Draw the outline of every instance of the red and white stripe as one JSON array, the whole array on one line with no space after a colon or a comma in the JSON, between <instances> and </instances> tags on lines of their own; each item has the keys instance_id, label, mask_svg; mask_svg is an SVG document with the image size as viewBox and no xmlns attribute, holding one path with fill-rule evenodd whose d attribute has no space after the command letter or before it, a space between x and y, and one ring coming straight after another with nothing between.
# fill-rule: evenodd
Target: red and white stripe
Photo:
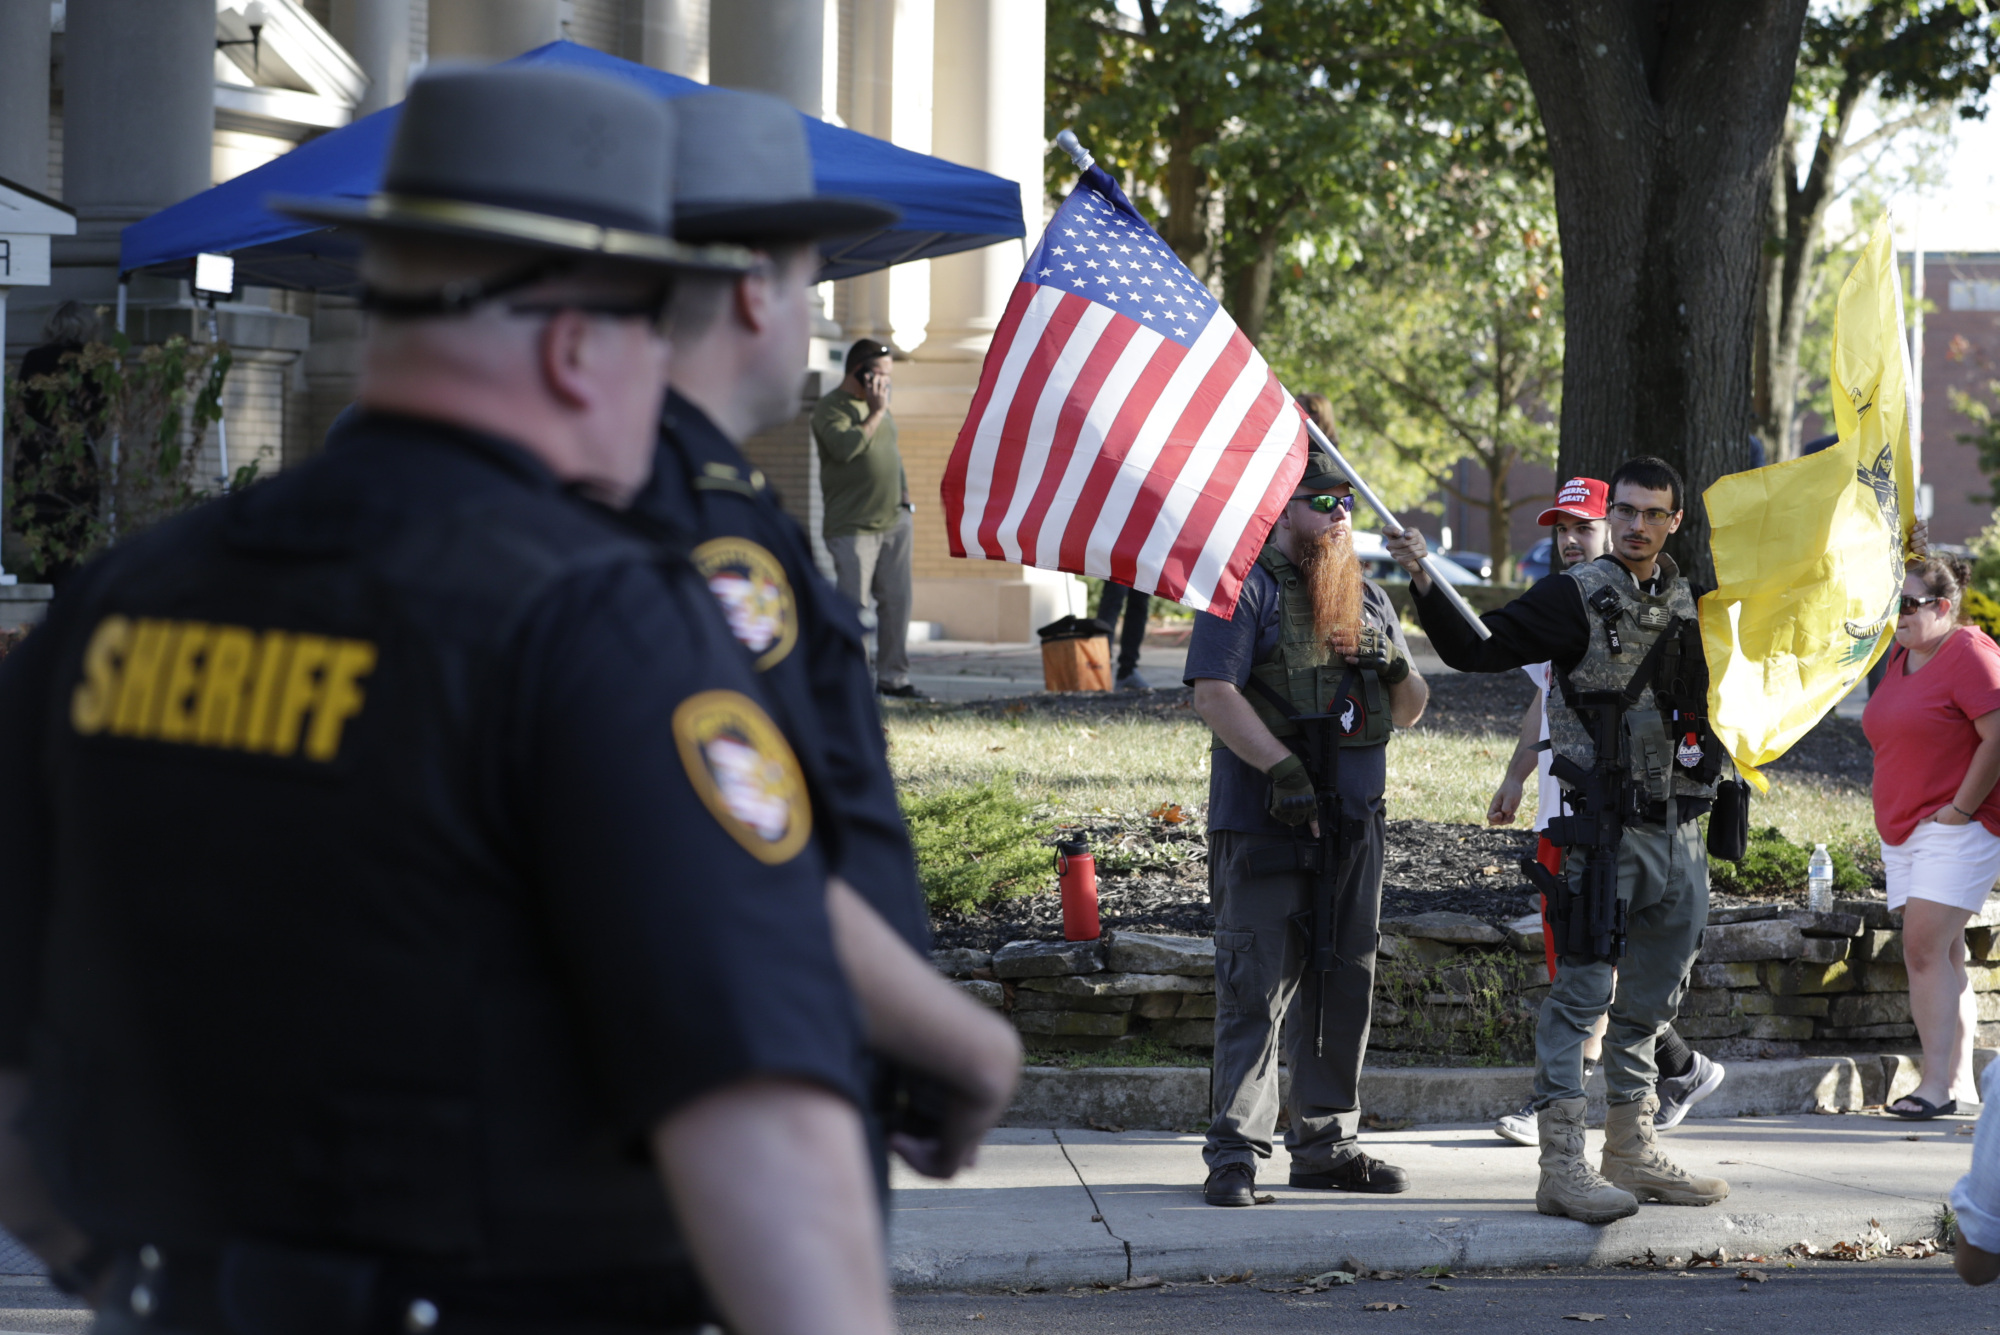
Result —
<instances>
[{"instance_id":1,"label":"red and white stripe","mask_svg":"<svg viewBox=\"0 0 2000 1335\"><path fill-rule=\"evenodd\" d=\"M987 356L972 408L956 442L942 488L952 553L1101 577L1227 617L1272 523L1304 470L1306 432L1302 416L1269 367L1224 312L1217 310L1191 346L1184 348L1117 309L1049 286L1024 281L1017 286Z\"/></svg>"}]
</instances>

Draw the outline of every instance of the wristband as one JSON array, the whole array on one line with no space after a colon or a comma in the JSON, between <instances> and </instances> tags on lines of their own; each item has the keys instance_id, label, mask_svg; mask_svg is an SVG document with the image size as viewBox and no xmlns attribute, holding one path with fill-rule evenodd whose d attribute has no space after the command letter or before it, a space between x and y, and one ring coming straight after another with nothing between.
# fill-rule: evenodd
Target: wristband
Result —
<instances>
[{"instance_id":1,"label":"wristband","mask_svg":"<svg viewBox=\"0 0 2000 1335\"><path fill-rule=\"evenodd\" d=\"M1972 812L1967 812L1957 807L1955 801L1951 804L1951 809L1969 820L1976 819L1976 814Z\"/></svg>"},{"instance_id":2,"label":"wristband","mask_svg":"<svg viewBox=\"0 0 2000 1335\"><path fill-rule=\"evenodd\" d=\"M1301 758L1295 753L1289 753L1278 761L1266 772L1267 776L1275 782L1282 782L1288 779L1295 773L1303 772L1305 766Z\"/></svg>"}]
</instances>

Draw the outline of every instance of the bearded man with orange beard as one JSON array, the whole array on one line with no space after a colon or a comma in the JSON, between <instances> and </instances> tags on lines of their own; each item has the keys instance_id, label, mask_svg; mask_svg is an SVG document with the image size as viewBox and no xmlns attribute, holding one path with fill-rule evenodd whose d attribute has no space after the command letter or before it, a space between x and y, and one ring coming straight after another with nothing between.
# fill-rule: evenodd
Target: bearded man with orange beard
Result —
<instances>
[{"instance_id":1,"label":"bearded man with orange beard","mask_svg":"<svg viewBox=\"0 0 2000 1335\"><path fill-rule=\"evenodd\" d=\"M1407 1190L1408 1174L1359 1150L1358 1081L1368 1037L1383 865L1386 742L1393 727L1414 725L1424 710L1429 688L1412 668L1396 614L1385 592L1363 578L1352 543L1350 486L1326 454L1314 448L1295 494L1280 514L1228 620L1198 613L1185 668L1196 710L1215 734L1208 815L1210 896L1216 913L1216 1030L1205 1200L1220 1207L1253 1205L1257 1161L1271 1157L1279 1104L1277 1049L1282 1031L1290 1075L1287 1144L1291 1187L1389 1193ZM1320 834L1296 716L1326 713L1341 720L1337 779L1343 836L1333 926L1342 967L1306 979L1306 936L1293 921L1309 913L1315 883L1297 827Z\"/></svg>"}]
</instances>

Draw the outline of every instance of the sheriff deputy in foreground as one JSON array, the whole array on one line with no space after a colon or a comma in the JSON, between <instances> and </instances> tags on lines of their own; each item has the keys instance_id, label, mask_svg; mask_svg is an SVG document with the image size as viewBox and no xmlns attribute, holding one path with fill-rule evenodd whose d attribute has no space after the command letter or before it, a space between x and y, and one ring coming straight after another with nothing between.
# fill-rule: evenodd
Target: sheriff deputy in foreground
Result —
<instances>
[{"instance_id":1,"label":"sheriff deputy in foreground","mask_svg":"<svg viewBox=\"0 0 2000 1335\"><path fill-rule=\"evenodd\" d=\"M1217 917L1217 1019L1205 1199L1214 1206L1254 1205L1255 1164L1270 1156L1278 1107L1277 1048L1282 1022L1290 1077L1287 1142L1292 1187L1395 1193L1408 1189L1407 1173L1358 1149L1358 1080L1368 1036L1383 867L1386 743L1393 726L1412 726L1422 714L1429 688L1412 669L1394 609L1381 589L1363 579L1352 544L1350 484L1317 448L1244 584L1231 620L1198 614L1185 669L1196 709L1215 734L1210 787L1210 893ZM1317 755L1303 733L1329 714L1338 744Z\"/></svg>"},{"instance_id":2,"label":"sheriff deputy in foreground","mask_svg":"<svg viewBox=\"0 0 2000 1335\"><path fill-rule=\"evenodd\" d=\"M1674 1016L1707 919L1708 869L1697 819L1711 807L1722 756L1703 718L1708 687L1693 590L1661 548L1682 521L1683 481L1664 460L1636 457L1610 478L1610 554L1571 567L1482 619L1492 635L1483 642L1420 567L1425 541L1414 529L1387 539L1388 550L1411 575L1417 611L1441 659L1460 671L1501 672L1551 660L1558 691L1551 693L1549 719L1555 771L1579 817L1551 819L1548 838L1568 848L1565 886L1550 882L1551 928L1558 943L1558 971L1539 1017L1534 1091L1541 1153L1537 1210L1600 1225L1637 1212L1640 1200L1706 1206L1727 1198L1726 1181L1687 1173L1660 1153L1653 1134L1657 1094L1654 1041ZM1599 1016L1610 1012L1604 1047L1609 1102L1600 1175L1584 1159L1583 1047ZM1605 739L1606 764L1598 765L1598 738Z\"/></svg>"}]
</instances>

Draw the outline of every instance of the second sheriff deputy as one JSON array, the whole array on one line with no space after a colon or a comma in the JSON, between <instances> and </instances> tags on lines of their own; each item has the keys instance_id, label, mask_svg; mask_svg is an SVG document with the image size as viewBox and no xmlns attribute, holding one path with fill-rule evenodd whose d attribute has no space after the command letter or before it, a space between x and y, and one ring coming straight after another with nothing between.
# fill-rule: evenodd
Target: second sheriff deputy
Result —
<instances>
[{"instance_id":1,"label":"second sheriff deputy","mask_svg":"<svg viewBox=\"0 0 2000 1335\"><path fill-rule=\"evenodd\" d=\"M1197 711L1214 732L1209 809L1210 897L1216 913L1216 1032L1204 1199L1217 1206L1252 1206L1257 1161L1271 1157L1279 1103L1277 1049L1282 1024L1290 1073L1288 1148L1291 1186L1382 1193L1406 1191L1408 1173L1360 1151L1358 1084L1369 1028L1385 832L1386 743L1393 727L1414 725L1424 711L1429 689L1411 665L1397 616L1385 592L1363 578L1352 544L1350 485L1323 451L1312 449L1298 487L1280 514L1242 589L1231 620L1198 613L1185 668ZM1330 973L1322 1046L1315 1052L1317 982L1305 978L1306 936L1293 921L1309 911L1315 878L1295 857L1313 810L1313 792L1290 716L1333 712L1342 718L1337 779L1343 826L1355 834L1345 852L1334 926L1344 966Z\"/></svg>"}]
</instances>

